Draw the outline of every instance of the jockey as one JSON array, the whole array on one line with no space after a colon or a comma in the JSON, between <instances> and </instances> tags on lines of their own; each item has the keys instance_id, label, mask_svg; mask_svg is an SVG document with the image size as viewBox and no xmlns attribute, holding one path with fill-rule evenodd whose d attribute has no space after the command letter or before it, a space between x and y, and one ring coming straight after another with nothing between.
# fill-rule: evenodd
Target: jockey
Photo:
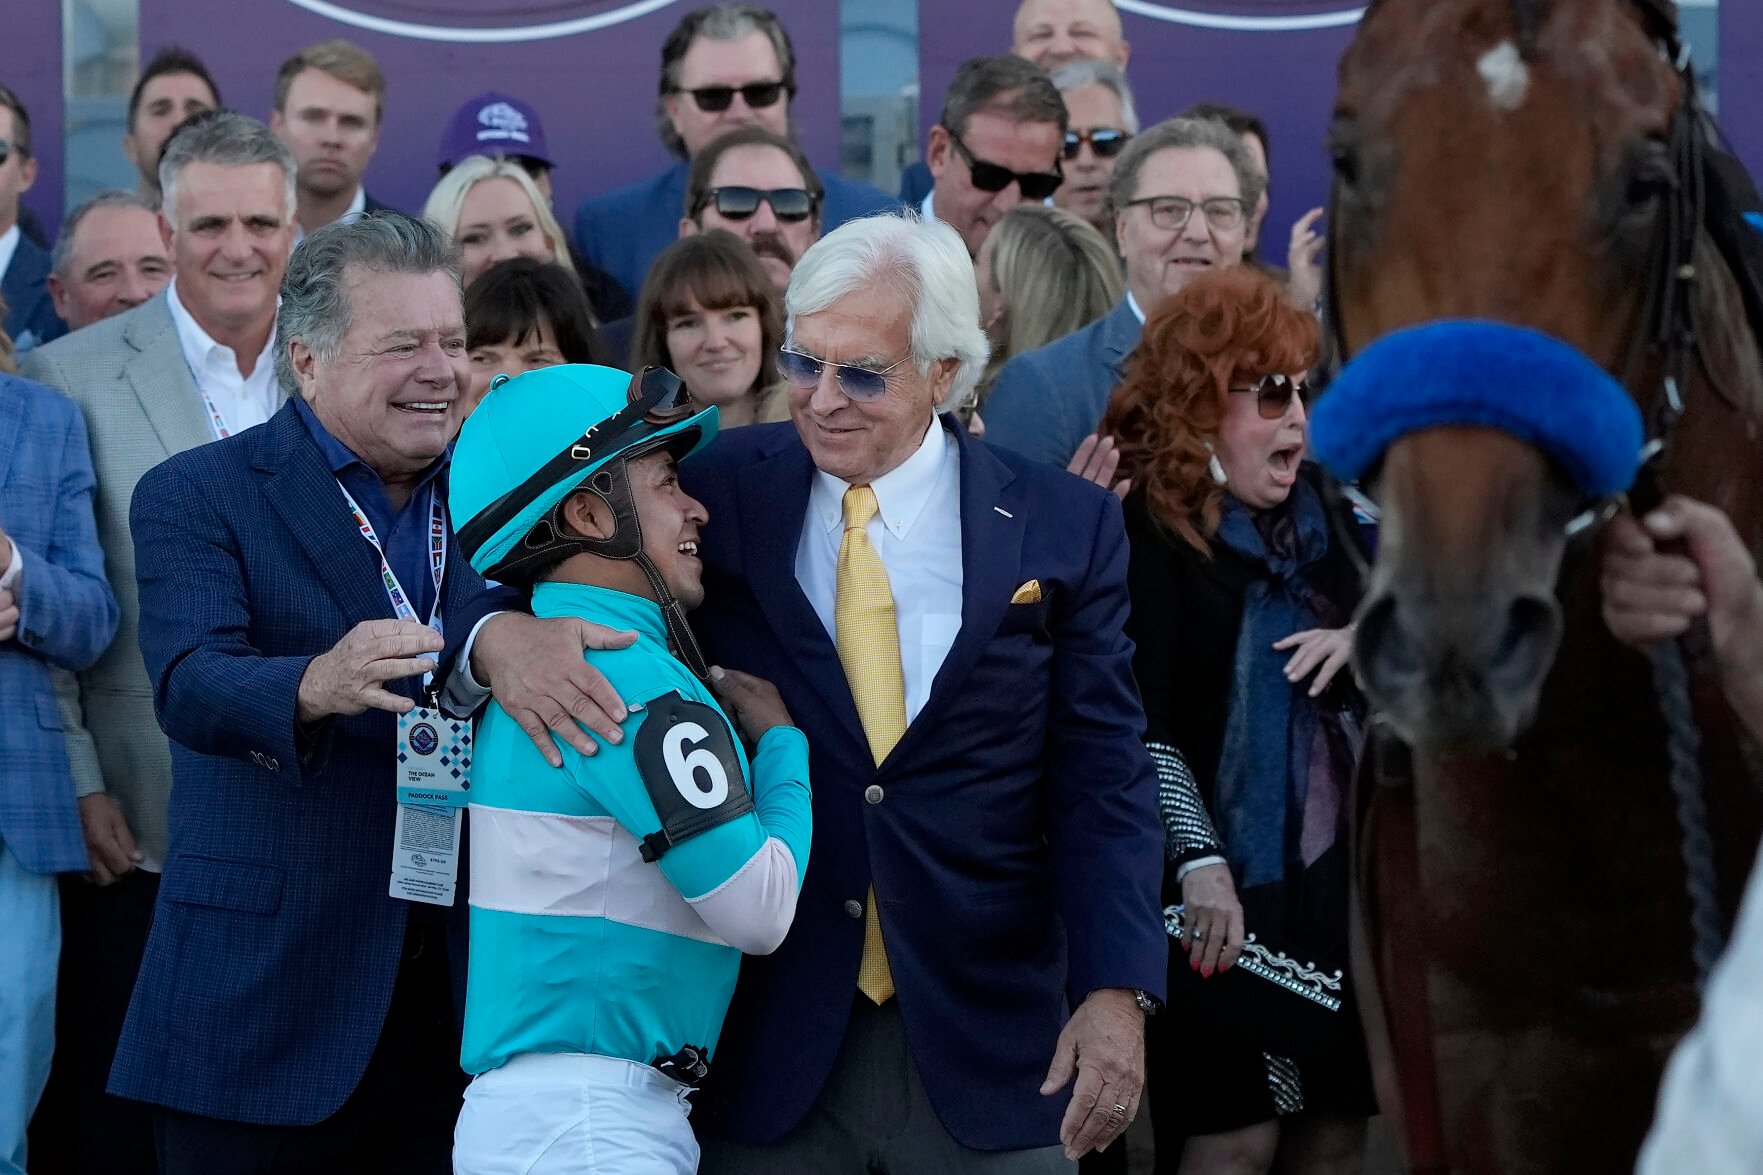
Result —
<instances>
[{"instance_id":1,"label":"jockey","mask_svg":"<svg viewBox=\"0 0 1763 1175\"><path fill-rule=\"evenodd\" d=\"M630 647L586 654L630 707L623 739L588 758L563 745L563 766L551 768L510 716L492 703L480 723L471 782L471 945L462 1064L473 1075L454 1139L457 1172L697 1170L698 1149L687 1120L688 1096L708 1071L743 953L775 950L789 928L808 858L811 822L807 743L768 683L719 669L715 680L752 742L752 759L706 682L709 676L684 614L704 598L696 539L706 511L679 488L675 465L715 437L717 409L697 409L673 373L651 368L635 377L601 366L565 365L499 379L463 428L452 464L450 500L464 554L486 578L531 590L535 616L579 618L638 634Z\"/></svg>"}]
</instances>

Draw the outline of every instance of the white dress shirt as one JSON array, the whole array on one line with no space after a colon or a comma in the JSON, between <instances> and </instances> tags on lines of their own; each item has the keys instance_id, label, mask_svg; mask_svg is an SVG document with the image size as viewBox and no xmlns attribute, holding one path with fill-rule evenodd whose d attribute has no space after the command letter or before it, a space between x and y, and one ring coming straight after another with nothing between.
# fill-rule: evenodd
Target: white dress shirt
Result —
<instances>
[{"instance_id":1,"label":"white dress shirt","mask_svg":"<svg viewBox=\"0 0 1763 1175\"><path fill-rule=\"evenodd\" d=\"M358 184L357 190L346 210L336 221L342 223L351 223L360 218L365 212L365 186ZM291 247L299 244L308 234L296 218L294 238Z\"/></svg>"},{"instance_id":2,"label":"white dress shirt","mask_svg":"<svg viewBox=\"0 0 1763 1175\"><path fill-rule=\"evenodd\" d=\"M960 629L963 594L959 452L956 444L933 416L920 447L898 467L870 484L880 509L865 529L885 568L894 602L900 642L907 722L914 721L928 699L934 679ZM838 553L843 539L843 495L852 484L817 470L812 485L794 566L799 584L825 628L836 641L836 580Z\"/></svg>"},{"instance_id":3,"label":"white dress shirt","mask_svg":"<svg viewBox=\"0 0 1763 1175\"><path fill-rule=\"evenodd\" d=\"M16 222L4 233L0 233L0 279L3 279L16 252L21 235L21 230Z\"/></svg>"},{"instance_id":4,"label":"white dress shirt","mask_svg":"<svg viewBox=\"0 0 1763 1175\"><path fill-rule=\"evenodd\" d=\"M1146 315L1129 288L1126 295L1126 300L1129 308L1142 326L1146 323Z\"/></svg>"},{"instance_id":5,"label":"white dress shirt","mask_svg":"<svg viewBox=\"0 0 1763 1175\"><path fill-rule=\"evenodd\" d=\"M24 562L21 549L18 543L10 541L10 536L8 536L11 553L9 557L8 564L0 574L0 590L12 590L23 572Z\"/></svg>"},{"instance_id":6,"label":"white dress shirt","mask_svg":"<svg viewBox=\"0 0 1763 1175\"><path fill-rule=\"evenodd\" d=\"M181 348L195 382L222 417L229 434L235 434L266 421L276 412L280 398L273 371L274 335L272 331L249 377L240 375L237 356L233 349L217 342L205 331L180 301L175 277L167 289L168 307L174 322Z\"/></svg>"}]
</instances>

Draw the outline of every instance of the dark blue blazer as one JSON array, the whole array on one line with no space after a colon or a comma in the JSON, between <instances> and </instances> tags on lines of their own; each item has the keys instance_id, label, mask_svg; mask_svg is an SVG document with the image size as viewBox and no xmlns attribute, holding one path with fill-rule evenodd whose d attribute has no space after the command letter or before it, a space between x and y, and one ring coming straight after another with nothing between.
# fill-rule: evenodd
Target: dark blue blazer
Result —
<instances>
[{"instance_id":1,"label":"dark blue blazer","mask_svg":"<svg viewBox=\"0 0 1763 1175\"><path fill-rule=\"evenodd\" d=\"M683 214L689 164L682 162L650 178L588 199L578 209L574 223L577 247L589 263L613 275L633 297L638 297L652 259L679 237L678 227ZM828 232L851 219L896 207L896 201L880 190L830 171L816 170L825 187L822 232Z\"/></svg>"},{"instance_id":2,"label":"dark blue blazer","mask_svg":"<svg viewBox=\"0 0 1763 1175\"><path fill-rule=\"evenodd\" d=\"M110 1079L112 1093L199 1115L259 1124L308 1125L331 1115L354 1090L379 1038L400 961L410 904L388 897L394 818L395 718L382 710L329 719L310 739L296 733L295 694L306 665L362 621L393 617L372 547L362 538L312 437L290 402L264 425L177 455L150 470L136 486L130 515L140 591L141 643L161 725L173 744L170 843L149 941ZM490 604L482 581L450 545L441 589L445 635L455 650ZM448 918L457 962L464 961L464 885ZM409 678L393 686L412 697L419 683Z\"/></svg>"},{"instance_id":3,"label":"dark blue blazer","mask_svg":"<svg viewBox=\"0 0 1763 1175\"><path fill-rule=\"evenodd\" d=\"M1038 349L1014 356L1000 370L981 410L988 441L1038 461L1064 468L1086 435L1095 430L1107 408L1111 394L1123 377L1123 363L1138 343L1143 327L1125 299L1112 311L1081 329Z\"/></svg>"},{"instance_id":4,"label":"dark blue blazer","mask_svg":"<svg viewBox=\"0 0 1763 1175\"><path fill-rule=\"evenodd\" d=\"M108 647L117 629L119 608L106 580L93 512L95 481L84 418L74 403L45 385L0 373L0 525L21 554L24 569L13 590L20 610L16 636L0 644L0 840L28 870L40 873L84 870L88 863L50 665L73 671L89 668Z\"/></svg>"},{"instance_id":5,"label":"dark blue blazer","mask_svg":"<svg viewBox=\"0 0 1763 1175\"><path fill-rule=\"evenodd\" d=\"M0 284L8 309L3 328L21 356L38 346L67 334L66 325L56 313L47 283L51 268L51 255L22 234L13 257Z\"/></svg>"},{"instance_id":6,"label":"dark blue blazer","mask_svg":"<svg viewBox=\"0 0 1763 1175\"><path fill-rule=\"evenodd\" d=\"M816 841L792 929L775 955L744 959L737 992L693 1123L710 1133L752 1143L775 1141L798 1123L820 1093L836 1058L856 994L865 892L875 884L908 1042L930 1100L950 1134L970 1148L997 1150L1052 1145L1070 1093L1038 1094L1070 1008L1099 987L1141 988L1161 996L1168 955L1158 904L1163 844L1152 765L1141 741L1144 721L1125 636L1127 551L1119 502L1094 485L974 441L958 428L963 549L963 623L922 711L881 767L874 766L835 646L793 575L814 469L791 424L732 429L683 467L690 491L709 507L705 544L707 602L693 618L711 661L772 679L810 743ZM1038 602L1010 602L1031 579L1039 583Z\"/></svg>"}]
</instances>

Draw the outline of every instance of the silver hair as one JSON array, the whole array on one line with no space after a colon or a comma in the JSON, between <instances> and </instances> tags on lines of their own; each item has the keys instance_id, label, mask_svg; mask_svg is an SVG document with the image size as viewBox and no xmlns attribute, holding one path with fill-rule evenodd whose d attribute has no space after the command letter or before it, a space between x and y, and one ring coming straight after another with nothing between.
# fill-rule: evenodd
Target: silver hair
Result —
<instances>
[{"instance_id":1,"label":"silver hair","mask_svg":"<svg viewBox=\"0 0 1763 1175\"><path fill-rule=\"evenodd\" d=\"M1062 93L1095 85L1101 85L1113 91L1120 101L1125 130L1133 134L1139 133L1140 124L1132 89L1123 70L1112 62L1085 59L1067 63L1052 71L1050 77L1056 89Z\"/></svg>"},{"instance_id":2,"label":"silver hair","mask_svg":"<svg viewBox=\"0 0 1763 1175\"><path fill-rule=\"evenodd\" d=\"M108 207L124 207L137 208L154 215L156 210L151 202L135 192L118 188L110 188L99 192L74 208L64 219L52 252L52 272L65 279L67 275L66 269L71 257L73 240L82 221L96 209Z\"/></svg>"},{"instance_id":3,"label":"silver hair","mask_svg":"<svg viewBox=\"0 0 1763 1175\"><path fill-rule=\"evenodd\" d=\"M1212 149L1223 155L1237 177L1240 197L1247 212L1253 212L1266 185L1266 177L1258 170L1243 143L1242 137L1223 122L1207 119L1172 118L1161 121L1132 139L1117 158L1109 183L1108 195L1111 209L1121 211L1136 195L1139 175L1148 157L1160 151L1174 149Z\"/></svg>"},{"instance_id":4,"label":"silver hair","mask_svg":"<svg viewBox=\"0 0 1763 1175\"><path fill-rule=\"evenodd\" d=\"M849 221L811 246L797 262L786 293L786 345L793 345L795 319L821 312L858 290L880 287L895 291L912 305L909 354L923 375L940 359L955 358L960 363L947 398L937 406L939 411L967 402L984 370L990 347L979 322L978 297L972 262L961 236L947 224L908 212L880 214Z\"/></svg>"},{"instance_id":5,"label":"silver hair","mask_svg":"<svg viewBox=\"0 0 1763 1175\"><path fill-rule=\"evenodd\" d=\"M176 228L176 190L178 177L186 166L195 162L205 162L227 167L241 167L265 163L276 164L284 173L286 216L291 220L296 210L295 183L296 165L286 146L260 121L234 112L222 111L206 115L175 131L163 150L156 173L163 196L161 208L168 221Z\"/></svg>"},{"instance_id":6,"label":"silver hair","mask_svg":"<svg viewBox=\"0 0 1763 1175\"><path fill-rule=\"evenodd\" d=\"M460 284L459 257L449 235L426 220L386 211L369 214L349 223L335 222L310 233L293 252L282 281L275 333L275 374L279 385L291 395L299 395L299 384L291 366L290 343L297 338L322 362L334 362L353 320L348 289L350 270L402 274L449 273L456 287Z\"/></svg>"}]
</instances>

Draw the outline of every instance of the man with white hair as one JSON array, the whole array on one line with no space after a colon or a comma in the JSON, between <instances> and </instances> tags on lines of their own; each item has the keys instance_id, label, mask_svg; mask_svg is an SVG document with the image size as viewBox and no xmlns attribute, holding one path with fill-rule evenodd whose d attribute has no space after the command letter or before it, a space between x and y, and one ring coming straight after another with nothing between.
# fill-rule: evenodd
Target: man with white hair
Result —
<instances>
[{"instance_id":1,"label":"man with white hair","mask_svg":"<svg viewBox=\"0 0 1763 1175\"><path fill-rule=\"evenodd\" d=\"M1162 845L1152 767L1138 738L1142 720L1124 636L1126 550L1118 502L1104 489L980 443L938 411L968 394L987 357L967 248L950 226L884 215L846 223L803 254L789 283L783 368L794 422L730 431L683 473L712 518L702 534L707 600L695 621L711 662L772 679L811 745L816 845L792 930L775 955L747 961L697 1112L707 1173L807 1170L1053 1172L1117 1138L1136 1113L1142 1081L1142 1016L1160 1001L1167 955L1157 907Z\"/></svg>"}]
</instances>

